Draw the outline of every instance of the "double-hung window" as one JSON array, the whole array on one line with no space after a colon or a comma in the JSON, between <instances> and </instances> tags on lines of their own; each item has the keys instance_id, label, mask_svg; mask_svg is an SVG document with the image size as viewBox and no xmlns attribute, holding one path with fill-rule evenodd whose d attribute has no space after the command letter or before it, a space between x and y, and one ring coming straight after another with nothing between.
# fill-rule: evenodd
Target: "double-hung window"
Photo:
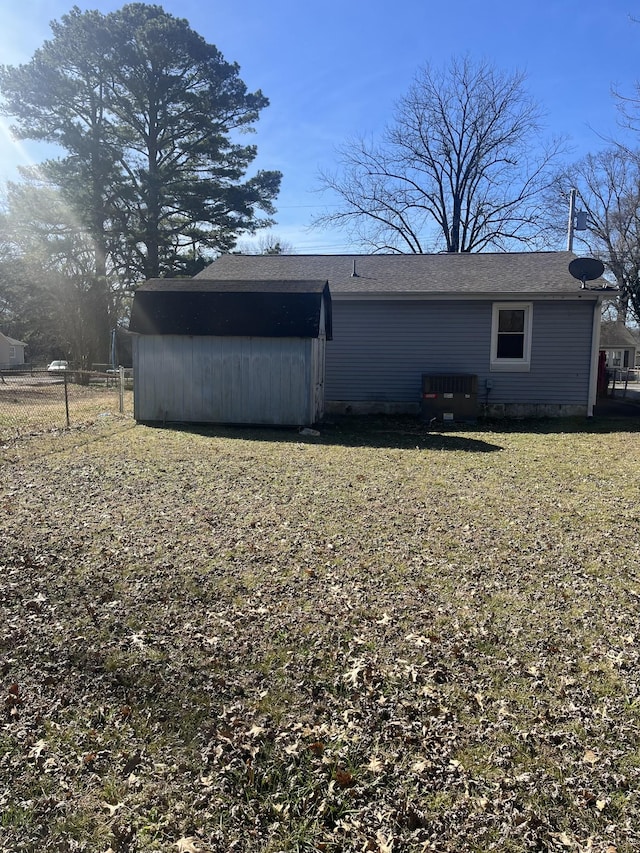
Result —
<instances>
[{"instance_id":1,"label":"double-hung window","mask_svg":"<svg viewBox=\"0 0 640 853\"><path fill-rule=\"evenodd\" d=\"M511 303L493 303L491 346L491 371L530 371L531 352L532 315L533 311L532 303L515 302Z\"/></svg>"}]
</instances>

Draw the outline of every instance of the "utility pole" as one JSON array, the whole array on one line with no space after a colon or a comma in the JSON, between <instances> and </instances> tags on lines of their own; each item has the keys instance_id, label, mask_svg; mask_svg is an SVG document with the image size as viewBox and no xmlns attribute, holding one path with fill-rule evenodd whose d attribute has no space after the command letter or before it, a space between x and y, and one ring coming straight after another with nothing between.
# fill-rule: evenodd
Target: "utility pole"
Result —
<instances>
[{"instance_id":1,"label":"utility pole","mask_svg":"<svg viewBox=\"0 0 640 853\"><path fill-rule=\"evenodd\" d=\"M570 191L568 227L567 238L567 251L573 251L574 224L575 214L576 189L573 187Z\"/></svg>"}]
</instances>

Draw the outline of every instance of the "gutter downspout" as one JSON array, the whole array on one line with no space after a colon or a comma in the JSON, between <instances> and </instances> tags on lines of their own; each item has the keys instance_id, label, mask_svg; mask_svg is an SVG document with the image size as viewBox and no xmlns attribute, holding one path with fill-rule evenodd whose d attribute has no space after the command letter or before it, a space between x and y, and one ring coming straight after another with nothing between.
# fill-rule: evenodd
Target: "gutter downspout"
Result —
<instances>
[{"instance_id":1,"label":"gutter downspout","mask_svg":"<svg viewBox=\"0 0 640 853\"><path fill-rule=\"evenodd\" d=\"M594 303L593 312L590 375L587 407L587 417L593 417L593 410L596 403L597 395L598 366L601 318L601 310L602 296Z\"/></svg>"}]
</instances>

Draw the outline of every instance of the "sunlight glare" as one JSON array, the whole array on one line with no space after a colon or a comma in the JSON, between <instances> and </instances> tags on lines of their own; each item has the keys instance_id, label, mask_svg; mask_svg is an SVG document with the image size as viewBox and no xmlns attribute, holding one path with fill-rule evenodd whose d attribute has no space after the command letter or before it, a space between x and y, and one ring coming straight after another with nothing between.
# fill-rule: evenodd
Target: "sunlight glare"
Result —
<instances>
[{"instance_id":1,"label":"sunlight glare","mask_svg":"<svg viewBox=\"0 0 640 853\"><path fill-rule=\"evenodd\" d=\"M18 170L20 166L29 167L37 167L37 164L21 140L17 139L11 132L10 125L4 117L0 117L0 180L3 182L8 180L13 181L19 179Z\"/></svg>"}]
</instances>

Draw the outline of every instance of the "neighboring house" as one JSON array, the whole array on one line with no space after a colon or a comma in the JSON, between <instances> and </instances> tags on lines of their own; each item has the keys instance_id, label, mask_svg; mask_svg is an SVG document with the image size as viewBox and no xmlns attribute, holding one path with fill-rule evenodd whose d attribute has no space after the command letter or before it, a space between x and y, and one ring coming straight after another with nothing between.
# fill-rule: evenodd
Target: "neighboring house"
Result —
<instances>
[{"instance_id":1,"label":"neighboring house","mask_svg":"<svg viewBox=\"0 0 640 853\"><path fill-rule=\"evenodd\" d=\"M0 369L12 368L24 364L25 360L24 356L26 344L22 342L5 335L0 332Z\"/></svg>"},{"instance_id":2,"label":"neighboring house","mask_svg":"<svg viewBox=\"0 0 640 853\"><path fill-rule=\"evenodd\" d=\"M635 368L636 362L636 355L638 348L638 342L632 331L621 322L605 322L601 323L600 350L605 352L606 366L609 369L617 368L622 370Z\"/></svg>"},{"instance_id":3,"label":"neighboring house","mask_svg":"<svg viewBox=\"0 0 640 853\"><path fill-rule=\"evenodd\" d=\"M325 340L331 340L331 299L327 281L237 281L160 279L149 281L136 290L129 329L133 333L134 415L137 421L290 425L303 426L323 418L324 390Z\"/></svg>"},{"instance_id":4,"label":"neighboring house","mask_svg":"<svg viewBox=\"0 0 640 853\"><path fill-rule=\"evenodd\" d=\"M479 412L491 415L521 416L592 415L596 400L601 302L600 280L583 287L567 270L574 254L565 252L409 255L224 255L194 278L200 284L234 280L245 281L321 280L329 282L333 307L333 340L326 350L325 405L326 412L419 412L423 398L423 387L437 388L437 383L423 386L423 375L473 376L473 383L463 387L477 388Z\"/></svg>"}]
</instances>

